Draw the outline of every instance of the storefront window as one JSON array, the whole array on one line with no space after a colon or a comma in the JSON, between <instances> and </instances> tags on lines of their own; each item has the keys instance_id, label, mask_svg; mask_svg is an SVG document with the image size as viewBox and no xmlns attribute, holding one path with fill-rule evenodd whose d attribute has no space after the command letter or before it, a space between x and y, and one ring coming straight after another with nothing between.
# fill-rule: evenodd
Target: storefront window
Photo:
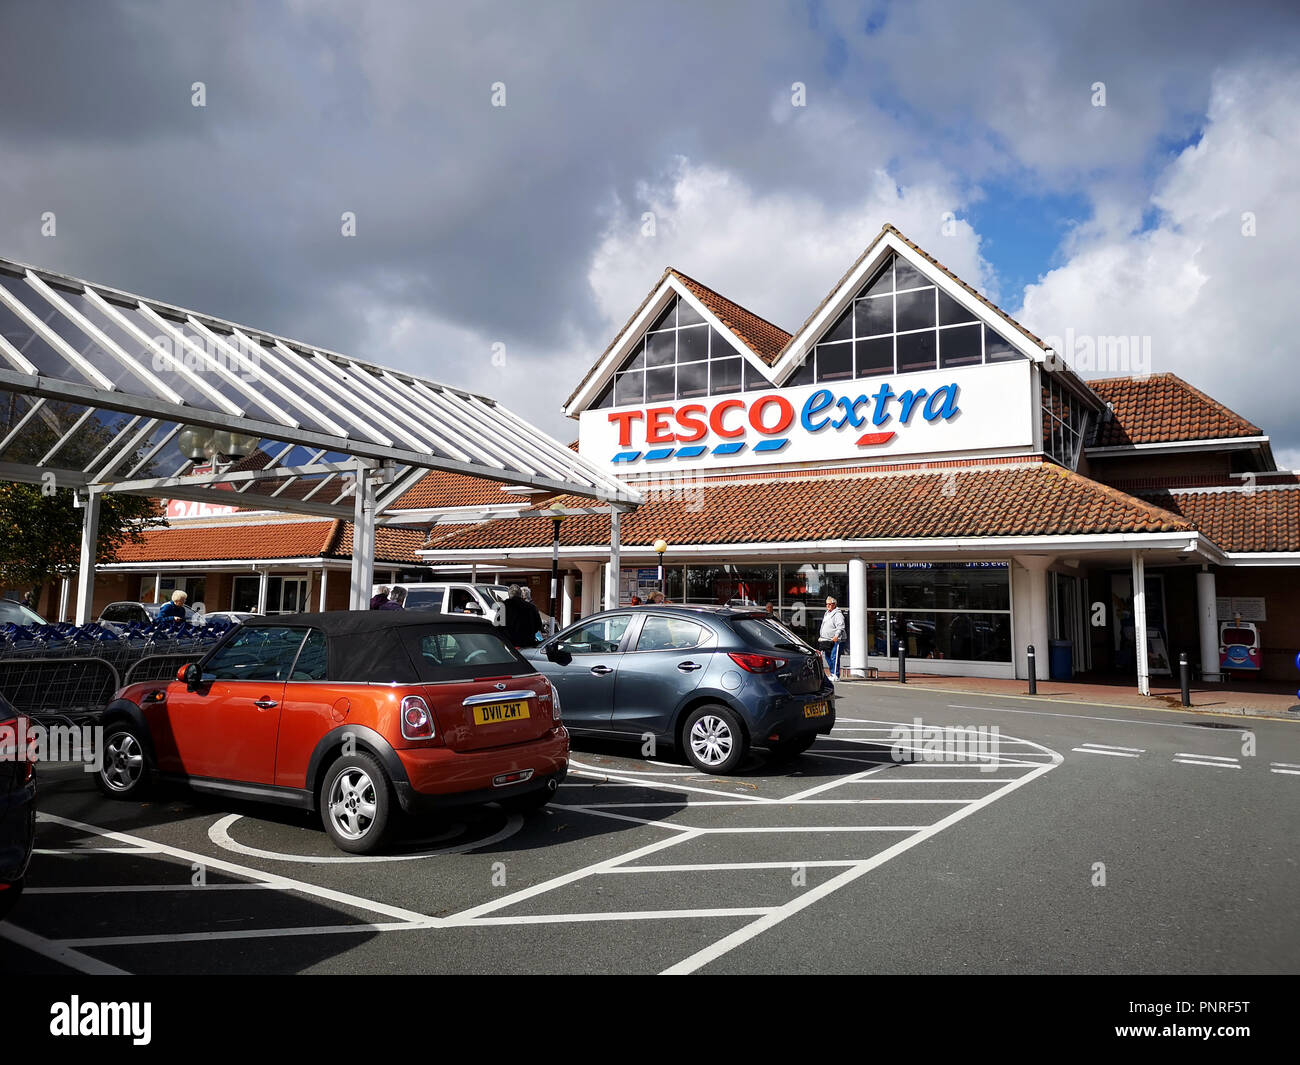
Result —
<instances>
[{"instance_id":1,"label":"storefront window","mask_svg":"<svg viewBox=\"0 0 1300 1065\"><path fill-rule=\"evenodd\" d=\"M1001 613L929 612L908 610L893 614L895 631L902 631L905 624L908 656L912 658L1010 662L1010 615Z\"/></svg>"},{"instance_id":2,"label":"storefront window","mask_svg":"<svg viewBox=\"0 0 1300 1065\"><path fill-rule=\"evenodd\" d=\"M900 607L951 610L989 609L1010 610L1010 590L1007 564L1003 562L941 563L890 563L890 606L896 609Z\"/></svg>"},{"instance_id":3,"label":"storefront window","mask_svg":"<svg viewBox=\"0 0 1300 1065\"><path fill-rule=\"evenodd\" d=\"M692 566L688 567L686 602L699 605L723 605L729 603L763 606L777 602L779 586L777 565L757 566Z\"/></svg>"}]
</instances>

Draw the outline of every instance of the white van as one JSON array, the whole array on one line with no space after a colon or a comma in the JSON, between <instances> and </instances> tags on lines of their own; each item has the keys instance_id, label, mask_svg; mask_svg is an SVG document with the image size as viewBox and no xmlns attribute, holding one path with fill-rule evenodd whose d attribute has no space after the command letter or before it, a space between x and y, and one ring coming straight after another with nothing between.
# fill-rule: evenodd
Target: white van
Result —
<instances>
[{"instance_id":1,"label":"white van","mask_svg":"<svg viewBox=\"0 0 1300 1065\"><path fill-rule=\"evenodd\" d=\"M398 585L407 589L405 608L409 610L428 610L443 613L465 613L493 620L495 624L504 624L503 610L496 609L509 595L509 586L448 582L444 583L415 583ZM372 595L377 594L381 585L375 585L372 589Z\"/></svg>"}]
</instances>

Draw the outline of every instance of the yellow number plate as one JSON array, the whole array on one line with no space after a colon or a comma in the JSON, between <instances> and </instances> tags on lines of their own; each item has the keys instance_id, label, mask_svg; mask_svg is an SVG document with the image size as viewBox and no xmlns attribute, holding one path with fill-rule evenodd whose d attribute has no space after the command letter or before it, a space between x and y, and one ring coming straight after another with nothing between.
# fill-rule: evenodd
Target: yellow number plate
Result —
<instances>
[{"instance_id":1,"label":"yellow number plate","mask_svg":"<svg viewBox=\"0 0 1300 1065\"><path fill-rule=\"evenodd\" d=\"M529 710L527 702L523 701L487 704L473 707L475 725L483 725L521 720L529 718Z\"/></svg>"},{"instance_id":2,"label":"yellow number plate","mask_svg":"<svg viewBox=\"0 0 1300 1065\"><path fill-rule=\"evenodd\" d=\"M812 718L824 716L828 715L828 704L825 702L820 702L805 705L804 712L806 718Z\"/></svg>"}]
</instances>

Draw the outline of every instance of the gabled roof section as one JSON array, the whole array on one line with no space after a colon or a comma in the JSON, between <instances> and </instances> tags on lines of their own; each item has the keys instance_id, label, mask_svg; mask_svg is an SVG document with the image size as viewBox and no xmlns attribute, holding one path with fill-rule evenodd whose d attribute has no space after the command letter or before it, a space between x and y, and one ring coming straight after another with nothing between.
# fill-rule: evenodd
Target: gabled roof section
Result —
<instances>
[{"instance_id":1,"label":"gabled roof section","mask_svg":"<svg viewBox=\"0 0 1300 1065\"><path fill-rule=\"evenodd\" d=\"M877 236L837 283L790 340L774 365L773 380L779 384L800 366L819 337L834 323L893 252L935 283L938 288L992 327L1026 357L1040 364L1044 363L1051 351L1043 341L906 237L894 225L886 223Z\"/></svg>"},{"instance_id":2,"label":"gabled roof section","mask_svg":"<svg viewBox=\"0 0 1300 1065\"><path fill-rule=\"evenodd\" d=\"M1141 377L1122 377L1088 381L1093 391L1112 408L1112 415L1100 424L1091 447L1126 447L1135 445L1264 436L1261 429L1171 372Z\"/></svg>"},{"instance_id":3,"label":"gabled roof section","mask_svg":"<svg viewBox=\"0 0 1300 1065\"><path fill-rule=\"evenodd\" d=\"M791 338L791 334L681 272L670 269L670 273L679 278L704 305L755 355L769 366L774 363Z\"/></svg>"},{"instance_id":4,"label":"gabled roof section","mask_svg":"<svg viewBox=\"0 0 1300 1065\"><path fill-rule=\"evenodd\" d=\"M766 377L770 376L769 368L791 336L785 331L692 278L670 267L666 269L642 303L564 403L566 415L575 417L593 401L623 363L637 342L676 294L684 299L749 362Z\"/></svg>"}]
</instances>

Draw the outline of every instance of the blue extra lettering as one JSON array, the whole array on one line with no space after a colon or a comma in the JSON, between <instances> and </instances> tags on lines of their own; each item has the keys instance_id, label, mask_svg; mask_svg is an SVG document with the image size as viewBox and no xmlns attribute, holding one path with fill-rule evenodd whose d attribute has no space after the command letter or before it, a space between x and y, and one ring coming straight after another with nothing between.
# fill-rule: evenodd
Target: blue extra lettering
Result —
<instances>
[{"instance_id":1,"label":"blue extra lettering","mask_svg":"<svg viewBox=\"0 0 1300 1065\"><path fill-rule=\"evenodd\" d=\"M827 417L814 421L815 417L834 403L834 395L829 389L821 389L814 393L806 400L801 413L801 425L806 432L817 432L827 427L831 423Z\"/></svg>"},{"instance_id":2,"label":"blue extra lettering","mask_svg":"<svg viewBox=\"0 0 1300 1065\"><path fill-rule=\"evenodd\" d=\"M914 390L907 390L899 396L901 407L899 419L902 424L908 424L914 407L921 399L927 395L927 390L923 389Z\"/></svg>"},{"instance_id":3,"label":"blue extra lettering","mask_svg":"<svg viewBox=\"0 0 1300 1065\"><path fill-rule=\"evenodd\" d=\"M863 404L869 403L869 396L861 395L854 399L845 396L838 399L836 405L844 409L844 414L832 423L835 429L841 429L845 424L850 424L856 429L866 422L866 414L858 414L858 407Z\"/></svg>"},{"instance_id":4,"label":"blue extra lettering","mask_svg":"<svg viewBox=\"0 0 1300 1065\"><path fill-rule=\"evenodd\" d=\"M887 408L888 401L896 396L887 382L882 384L880 388L873 398L875 402L875 409L872 416L872 421L875 426L881 426L892 417Z\"/></svg>"},{"instance_id":5,"label":"blue extra lettering","mask_svg":"<svg viewBox=\"0 0 1300 1065\"><path fill-rule=\"evenodd\" d=\"M941 417L945 420L949 420L960 412L957 404L958 386L955 382L940 387L933 392L926 402L924 409L924 417L926 421L932 422ZM941 409L936 410L936 402L942 397L943 401Z\"/></svg>"}]
</instances>

